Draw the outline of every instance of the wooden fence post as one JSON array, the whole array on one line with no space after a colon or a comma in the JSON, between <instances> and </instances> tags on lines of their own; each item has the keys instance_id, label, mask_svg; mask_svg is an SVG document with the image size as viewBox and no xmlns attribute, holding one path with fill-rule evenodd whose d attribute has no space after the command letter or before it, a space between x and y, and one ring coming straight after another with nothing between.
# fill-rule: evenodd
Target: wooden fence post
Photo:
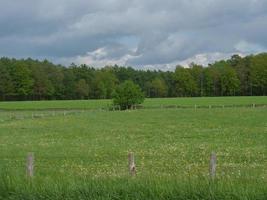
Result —
<instances>
[{"instance_id":1,"label":"wooden fence post","mask_svg":"<svg viewBox=\"0 0 267 200\"><path fill-rule=\"evenodd\" d=\"M195 111L197 109L197 105L195 103Z\"/></svg>"},{"instance_id":2,"label":"wooden fence post","mask_svg":"<svg viewBox=\"0 0 267 200\"><path fill-rule=\"evenodd\" d=\"M136 174L136 168L134 159L134 155L131 151L128 155L128 162L129 172L131 176L137 175Z\"/></svg>"},{"instance_id":3,"label":"wooden fence post","mask_svg":"<svg viewBox=\"0 0 267 200\"><path fill-rule=\"evenodd\" d=\"M34 174L34 154L32 153L28 153L27 157L26 166L26 173L27 177L28 177L32 178Z\"/></svg>"},{"instance_id":4,"label":"wooden fence post","mask_svg":"<svg viewBox=\"0 0 267 200\"><path fill-rule=\"evenodd\" d=\"M213 181L214 180L216 175L216 160L217 160L215 152L213 152L211 153L210 162L210 171L209 169L210 177Z\"/></svg>"}]
</instances>

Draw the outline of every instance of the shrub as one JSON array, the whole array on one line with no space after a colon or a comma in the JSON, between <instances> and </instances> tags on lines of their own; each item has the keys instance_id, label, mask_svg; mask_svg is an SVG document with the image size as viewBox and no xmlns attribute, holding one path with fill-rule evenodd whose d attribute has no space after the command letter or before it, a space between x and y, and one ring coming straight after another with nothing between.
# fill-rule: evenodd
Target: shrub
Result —
<instances>
[{"instance_id":1,"label":"shrub","mask_svg":"<svg viewBox=\"0 0 267 200\"><path fill-rule=\"evenodd\" d=\"M143 103L144 99L144 95L139 86L135 84L131 81L125 81L125 82L118 86L115 91L113 95L113 101L114 105L119 105L122 110L129 109L134 105Z\"/></svg>"}]
</instances>

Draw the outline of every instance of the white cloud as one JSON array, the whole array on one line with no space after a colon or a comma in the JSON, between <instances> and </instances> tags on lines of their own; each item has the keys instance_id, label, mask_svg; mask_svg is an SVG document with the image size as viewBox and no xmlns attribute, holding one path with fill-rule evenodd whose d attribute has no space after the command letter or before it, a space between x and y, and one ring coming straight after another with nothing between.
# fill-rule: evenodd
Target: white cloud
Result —
<instances>
[{"instance_id":1,"label":"white cloud","mask_svg":"<svg viewBox=\"0 0 267 200\"><path fill-rule=\"evenodd\" d=\"M235 49L239 52L254 53L258 53L263 52L267 50L266 48L258 44L252 43L246 42L248 41L241 41L239 42L235 45Z\"/></svg>"},{"instance_id":2,"label":"white cloud","mask_svg":"<svg viewBox=\"0 0 267 200\"><path fill-rule=\"evenodd\" d=\"M242 57L245 56L242 54L237 52L227 53L213 52L215 53L206 53L198 54L192 57L177 63L183 66L189 67L190 64L193 63L201 65L206 66L215 62L216 61L227 59L229 59L232 55L237 54Z\"/></svg>"},{"instance_id":3,"label":"white cloud","mask_svg":"<svg viewBox=\"0 0 267 200\"><path fill-rule=\"evenodd\" d=\"M96 50L91 52L87 52L86 54L81 56L81 55L75 57L67 58L61 58L57 60L58 64L62 62L69 65L70 64L74 62L74 63L79 64L85 64L89 66L93 66L98 68L110 65L114 65L116 64L121 66L125 66L128 59L133 58L134 56L130 54L122 55L121 57L113 58L112 57L108 58L110 53L107 48L103 47L105 48L100 48Z\"/></svg>"},{"instance_id":4,"label":"white cloud","mask_svg":"<svg viewBox=\"0 0 267 200\"><path fill-rule=\"evenodd\" d=\"M267 50L267 0L189 0L145 0L92 0L88 1L80 0L59 0L55 1L49 0L11 0L2 0L0 10L0 55L4 55L20 57L49 58L64 63L74 62L100 66L108 64L115 64L130 65L140 68L150 68L171 69L177 64L181 63L185 65L192 61L204 65L218 59L229 57L232 53L249 54Z\"/></svg>"}]
</instances>

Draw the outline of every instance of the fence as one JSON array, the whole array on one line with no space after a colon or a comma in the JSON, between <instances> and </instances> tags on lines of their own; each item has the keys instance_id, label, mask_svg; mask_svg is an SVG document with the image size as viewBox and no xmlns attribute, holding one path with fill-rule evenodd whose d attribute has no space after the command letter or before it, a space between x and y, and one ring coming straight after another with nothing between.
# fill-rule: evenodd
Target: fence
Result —
<instances>
[{"instance_id":1,"label":"fence","mask_svg":"<svg viewBox=\"0 0 267 200\"><path fill-rule=\"evenodd\" d=\"M58 109L54 110L33 110L32 112L28 110L1 110L0 108L0 111L4 112L8 112L8 116L4 116L6 117L2 119L0 114L0 122L8 121L9 120L13 120L32 119L48 117L63 116L72 115L92 111L90 112L101 111L121 111L120 106L106 106L108 107L104 107L96 109L70 109L62 110ZM236 108L253 108L251 109L260 108L266 108L267 104L249 104L239 105L235 104L231 105L200 105L194 104L196 105L159 105L151 106L137 105L133 105L131 109L129 110L150 109L192 109L196 110L199 109L215 109ZM23 111L27 112L29 114L20 114L24 112Z\"/></svg>"},{"instance_id":2,"label":"fence","mask_svg":"<svg viewBox=\"0 0 267 200\"><path fill-rule=\"evenodd\" d=\"M27 155L25 160L26 164L26 177L31 178L29 179L33 178L36 171L35 166L35 160L36 162L35 155L37 155L32 152L29 152ZM129 152L128 155L128 174L133 177L137 175L138 175L137 172L138 166L136 163L135 157L133 152ZM216 169L217 163L216 165L217 159L217 157L215 152L212 152L210 156L209 171L209 176L211 180L214 180L216 177ZM127 161L125 158L125 170ZM207 165L207 170L208 168L208 163Z\"/></svg>"}]
</instances>

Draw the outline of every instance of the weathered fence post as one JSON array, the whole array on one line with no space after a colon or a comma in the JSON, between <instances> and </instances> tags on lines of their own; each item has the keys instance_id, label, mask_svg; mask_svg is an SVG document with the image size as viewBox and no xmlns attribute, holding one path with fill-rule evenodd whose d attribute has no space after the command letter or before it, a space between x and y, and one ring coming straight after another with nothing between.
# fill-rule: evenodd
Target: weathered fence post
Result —
<instances>
[{"instance_id":1,"label":"weathered fence post","mask_svg":"<svg viewBox=\"0 0 267 200\"><path fill-rule=\"evenodd\" d=\"M214 180L216 175L216 160L217 160L215 152L213 152L211 153L210 162L210 171L209 169L210 177L213 181Z\"/></svg>"},{"instance_id":2,"label":"weathered fence post","mask_svg":"<svg viewBox=\"0 0 267 200\"><path fill-rule=\"evenodd\" d=\"M209 109L213 108L211 107L213 106L209 105Z\"/></svg>"},{"instance_id":3,"label":"weathered fence post","mask_svg":"<svg viewBox=\"0 0 267 200\"><path fill-rule=\"evenodd\" d=\"M255 104L251 105L254 107L252 108L255 108Z\"/></svg>"},{"instance_id":4,"label":"weathered fence post","mask_svg":"<svg viewBox=\"0 0 267 200\"><path fill-rule=\"evenodd\" d=\"M197 105L195 103L195 111L197 109Z\"/></svg>"},{"instance_id":5,"label":"weathered fence post","mask_svg":"<svg viewBox=\"0 0 267 200\"><path fill-rule=\"evenodd\" d=\"M28 177L32 178L34 174L34 154L32 153L28 153L27 157L26 166L26 173L27 177Z\"/></svg>"},{"instance_id":6,"label":"weathered fence post","mask_svg":"<svg viewBox=\"0 0 267 200\"><path fill-rule=\"evenodd\" d=\"M128 162L129 172L131 176L137 175L136 174L136 168L134 159L134 155L131 151L128 155Z\"/></svg>"}]
</instances>

